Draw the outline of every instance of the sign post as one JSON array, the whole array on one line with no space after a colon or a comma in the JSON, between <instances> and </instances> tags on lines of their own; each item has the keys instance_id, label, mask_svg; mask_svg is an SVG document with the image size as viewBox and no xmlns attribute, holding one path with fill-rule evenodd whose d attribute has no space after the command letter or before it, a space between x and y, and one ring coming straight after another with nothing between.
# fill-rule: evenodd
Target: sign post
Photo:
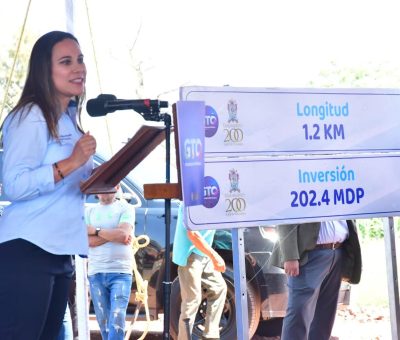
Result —
<instances>
[{"instance_id":1,"label":"sign post","mask_svg":"<svg viewBox=\"0 0 400 340\"><path fill-rule=\"evenodd\" d=\"M387 277L389 298L389 303L391 319L391 329L392 339L399 339L400 315L399 293L398 286L397 259L395 243L394 226L394 221L392 216L384 220L384 233L386 256Z\"/></svg>"},{"instance_id":2,"label":"sign post","mask_svg":"<svg viewBox=\"0 0 400 340\"><path fill-rule=\"evenodd\" d=\"M232 239L233 261L234 268L240 270L234 270L235 293L236 319L237 335L238 339L249 340L248 327L248 312L247 296L246 273L245 262L244 241L243 228L234 228L232 231Z\"/></svg>"}]
</instances>

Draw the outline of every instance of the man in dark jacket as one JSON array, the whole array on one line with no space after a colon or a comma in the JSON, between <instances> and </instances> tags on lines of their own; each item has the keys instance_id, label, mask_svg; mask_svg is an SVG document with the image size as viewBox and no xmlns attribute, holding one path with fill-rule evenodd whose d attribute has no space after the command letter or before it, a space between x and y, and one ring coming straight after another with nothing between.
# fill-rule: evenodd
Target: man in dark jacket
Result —
<instances>
[{"instance_id":1,"label":"man in dark jacket","mask_svg":"<svg viewBox=\"0 0 400 340\"><path fill-rule=\"evenodd\" d=\"M279 241L271 256L271 263L284 269L288 277L288 287L289 291L287 312L283 323L282 340L328 340L332 330L336 313L339 292L342 279L351 283L359 283L361 275L361 251L354 221L346 220L286 225L277 226Z\"/></svg>"}]
</instances>

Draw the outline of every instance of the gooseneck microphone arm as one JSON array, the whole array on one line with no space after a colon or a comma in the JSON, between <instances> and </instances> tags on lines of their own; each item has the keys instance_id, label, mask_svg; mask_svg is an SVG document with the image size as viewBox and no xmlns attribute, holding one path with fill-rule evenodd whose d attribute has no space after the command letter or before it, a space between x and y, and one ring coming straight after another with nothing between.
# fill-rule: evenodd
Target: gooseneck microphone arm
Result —
<instances>
[{"instance_id":1,"label":"gooseneck microphone arm","mask_svg":"<svg viewBox=\"0 0 400 340\"><path fill-rule=\"evenodd\" d=\"M113 95L109 94L100 94L97 98L88 100L86 107L87 111L89 115L95 117L107 115L109 113L114 112L118 110L127 110L131 109L142 115L145 120L154 121L162 121L164 120L162 116L160 116L160 108L168 108L168 102L164 101L145 99L128 100L120 99Z\"/></svg>"}]
</instances>

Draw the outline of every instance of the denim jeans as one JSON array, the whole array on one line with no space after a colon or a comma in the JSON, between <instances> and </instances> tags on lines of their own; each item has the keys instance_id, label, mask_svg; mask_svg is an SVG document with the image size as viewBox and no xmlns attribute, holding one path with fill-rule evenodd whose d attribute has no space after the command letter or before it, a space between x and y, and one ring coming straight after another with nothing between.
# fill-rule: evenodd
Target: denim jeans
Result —
<instances>
[{"instance_id":1,"label":"denim jeans","mask_svg":"<svg viewBox=\"0 0 400 340\"><path fill-rule=\"evenodd\" d=\"M97 274L89 276L90 292L94 307L96 316L100 329L103 340L124 340L125 324L126 311L128 304L131 291L132 275L121 273L97 273Z\"/></svg>"},{"instance_id":2,"label":"denim jeans","mask_svg":"<svg viewBox=\"0 0 400 340\"><path fill-rule=\"evenodd\" d=\"M60 331L60 332L56 340L73 340L73 333L71 316L70 311L68 304L67 305L62 325Z\"/></svg>"},{"instance_id":3,"label":"denim jeans","mask_svg":"<svg viewBox=\"0 0 400 340\"><path fill-rule=\"evenodd\" d=\"M308 262L301 266L299 275L294 277L288 277L288 303L287 312L283 322L283 326L281 340L329 340L335 319L338 298L341 282L341 272L344 253L344 249L340 248L335 250L327 249L308 251Z\"/></svg>"}]
</instances>

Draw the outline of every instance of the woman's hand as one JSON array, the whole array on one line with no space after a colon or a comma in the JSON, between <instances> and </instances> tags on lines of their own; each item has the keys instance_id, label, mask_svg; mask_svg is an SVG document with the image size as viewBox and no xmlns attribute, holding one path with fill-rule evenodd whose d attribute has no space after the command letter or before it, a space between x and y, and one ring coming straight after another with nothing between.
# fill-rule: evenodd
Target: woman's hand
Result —
<instances>
[{"instance_id":1,"label":"woman's hand","mask_svg":"<svg viewBox=\"0 0 400 340\"><path fill-rule=\"evenodd\" d=\"M63 160L57 162L53 164L53 169L54 179L56 183L64 178L72 172L87 162L91 156L95 153L96 149L96 141L94 137L87 132L77 141L70 156Z\"/></svg>"},{"instance_id":2,"label":"woman's hand","mask_svg":"<svg viewBox=\"0 0 400 340\"><path fill-rule=\"evenodd\" d=\"M95 154L96 148L96 141L94 137L88 132L86 132L76 143L73 150L71 155L70 158L77 166L78 167L82 165L87 162L90 157Z\"/></svg>"}]
</instances>

